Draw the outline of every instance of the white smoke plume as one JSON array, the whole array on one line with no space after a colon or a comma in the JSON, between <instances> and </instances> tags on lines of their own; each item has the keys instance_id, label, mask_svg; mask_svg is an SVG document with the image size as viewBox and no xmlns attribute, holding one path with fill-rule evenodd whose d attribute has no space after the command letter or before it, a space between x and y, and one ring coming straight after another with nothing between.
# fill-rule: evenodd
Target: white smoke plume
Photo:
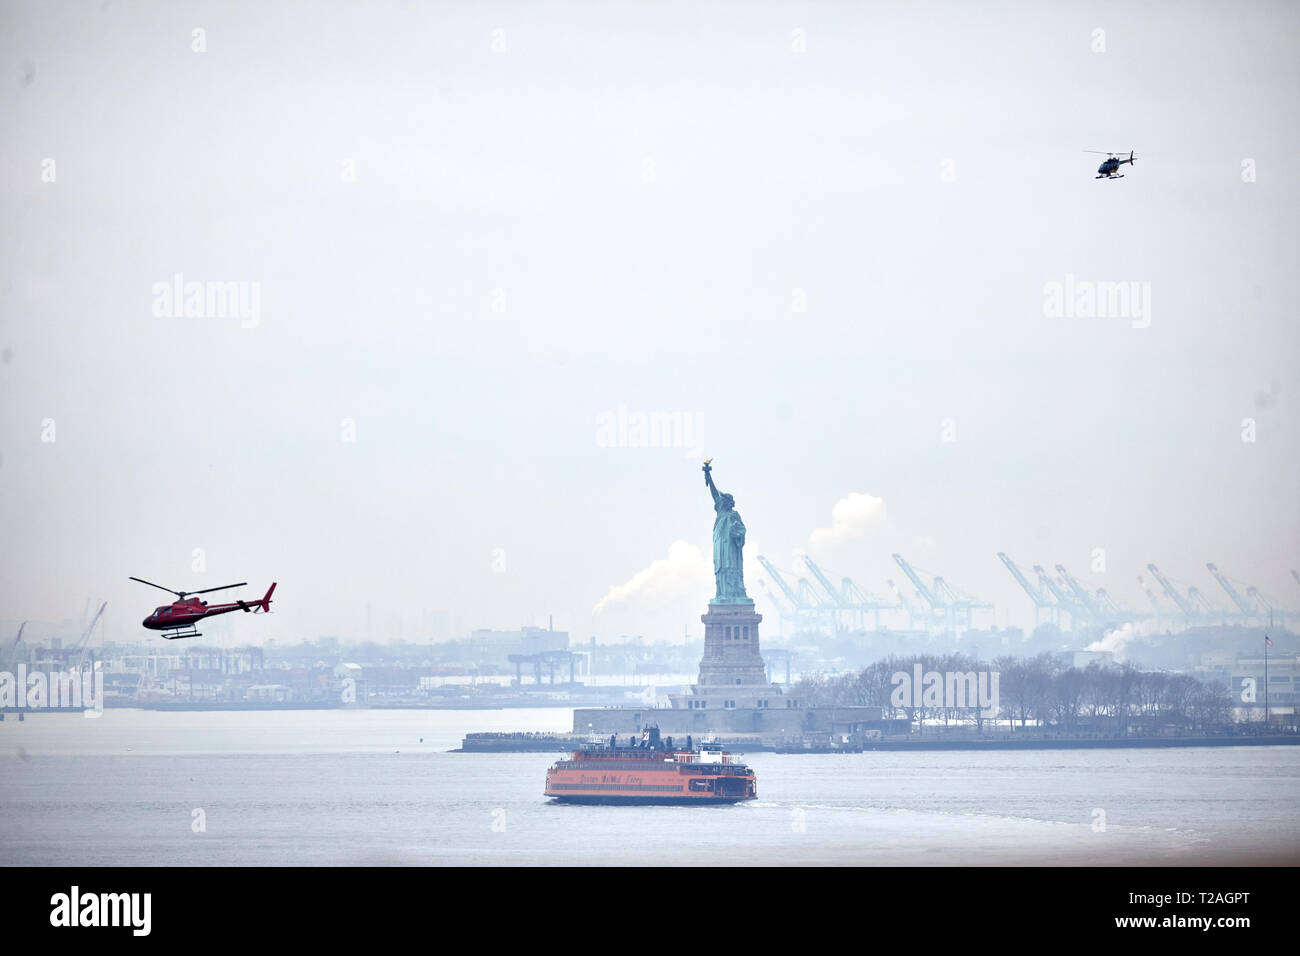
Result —
<instances>
[{"instance_id":1,"label":"white smoke plume","mask_svg":"<svg viewBox=\"0 0 1300 956\"><path fill-rule=\"evenodd\" d=\"M659 610L689 600L702 605L714 592L714 578L711 554L705 554L699 547L679 539L669 546L667 558L656 560L622 584L613 585L593 608L593 615L616 611Z\"/></svg>"},{"instance_id":2,"label":"white smoke plume","mask_svg":"<svg viewBox=\"0 0 1300 956\"><path fill-rule=\"evenodd\" d=\"M1155 631L1154 623L1147 621L1135 626L1134 622L1129 622L1105 632L1101 638L1084 649L1091 652L1100 651L1112 651L1117 659L1123 659L1125 647L1133 640L1147 635Z\"/></svg>"}]
</instances>

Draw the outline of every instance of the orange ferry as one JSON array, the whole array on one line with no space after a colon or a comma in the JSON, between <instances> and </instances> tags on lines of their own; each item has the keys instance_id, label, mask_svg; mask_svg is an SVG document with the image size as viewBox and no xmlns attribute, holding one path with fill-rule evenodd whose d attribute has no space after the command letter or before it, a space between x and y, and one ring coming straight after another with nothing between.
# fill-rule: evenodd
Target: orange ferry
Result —
<instances>
[{"instance_id":1,"label":"orange ferry","mask_svg":"<svg viewBox=\"0 0 1300 956\"><path fill-rule=\"evenodd\" d=\"M694 748L688 735L686 749L675 748L671 737L662 739L656 726L643 731L641 740L619 746L616 737L611 737L608 745L596 744L574 752L571 759L557 761L547 772L545 794L558 802L585 804L730 804L756 798L756 781L752 770L742 763L734 762L728 752Z\"/></svg>"}]
</instances>

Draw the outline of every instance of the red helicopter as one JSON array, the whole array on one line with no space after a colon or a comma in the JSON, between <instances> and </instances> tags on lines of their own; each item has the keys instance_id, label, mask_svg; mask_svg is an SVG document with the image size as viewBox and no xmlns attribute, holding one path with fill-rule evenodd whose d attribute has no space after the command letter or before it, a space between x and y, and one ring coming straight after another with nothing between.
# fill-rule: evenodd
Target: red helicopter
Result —
<instances>
[{"instance_id":1,"label":"red helicopter","mask_svg":"<svg viewBox=\"0 0 1300 956\"><path fill-rule=\"evenodd\" d=\"M243 586L248 582L189 592L175 591L135 577L129 577L132 580L150 585L177 595L178 600L170 605L160 606L141 623L148 629L164 631L163 637L168 640L202 636L193 625L202 618L240 610L251 612L258 610L269 612L272 594L277 584L272 584L262 599L250 602L239 600L234 602L209 606L205 601L189 596Z\"/></svg>"}]
</instances>

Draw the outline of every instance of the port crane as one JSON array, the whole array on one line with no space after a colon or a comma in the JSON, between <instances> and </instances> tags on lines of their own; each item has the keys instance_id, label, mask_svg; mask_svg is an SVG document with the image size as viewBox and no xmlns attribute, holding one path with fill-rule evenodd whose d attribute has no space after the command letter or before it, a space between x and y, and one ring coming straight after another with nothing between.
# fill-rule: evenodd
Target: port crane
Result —
<instances>
[{"instance_id":1,"label":"port crane","mask_svg":"<svg viewBox=\"0 0 1300 956\"><path fill-rule=\"evenodd\" d=\"M1100 588L1095 592L1098 605L1107 613L1117 619L1132 619L1146 616L1137 614L1120 604L1109 594L1105 588Z\"/></svg>"},{"instance_id":2,"label":"port crane","mask_svg":"<svg viewBox=\"0 0 1300 956\"><path fill-rule=\"evenodd\" d=\"M758 561L769 577L793 607L797 608L799 604L799 598L797 594L787 583L777 570L765 556L759 554Z\"/></svg>"},{"instance_id":3,"label":"port crane","mask_svg":"<svg viewBox=\"0 0 1300 956\"><path fill-rule=\"evenodd\" d=\"M1055 567L1062 580L1077 595L1080 605L1096 624L1105 627L1125 621L1130 621L1145 617L1121 605L1102 587L1091 593L1059 563Z\"/></svg>"},{"instance_id":4,"label":"port crane","mask_svg":"<svg viewBox=\"0 0 1300 956\"><path fill-rule=\"evenodd\" d=\"M1168 579L1161 574L1153 563L1148 565L1148 570L1184 617L1189 622L1197 616L1197 612L1187 599L1182 596Z\"/></svg>"},{"instance_id":5,"label":"port crane","mask_svg":"<svg viewBox=\"0 0 1300 956\"><path fill-rule=\"evenodd\" d=\"M915 588L917 593L930 608L930 622L942 613L943 608L938 598L900 554L894 553L892 557Z\"/></svg>"},{"instance_id":6,"label":"port crane","mask_svg":"<svg viewBox=\"0 0 1300 956\"><path fill-rule=\"evenodd\" d=\"M970 627L973 610L992 610L993 605L978 601L948 583L941 576L933 575L933 585L927 586L913 567L900 554L896 553L891 556L931 609L932 621L941 622L954 631L960 626Z\"/></svg>"},{"instance_id":7,"label":"port crane","mask_svg":"<svg viewBox=\"0 0 1300 956\"><path fill-rule=\"evenodd\" d=\"M22 646L22 636L27 622L23 621L20 625L16 636L5 651L4 656L0 658L0 667L11 672L14 671L19 660L18 654Z\"/></svg>"},{"instance_id":8,"label":"port crane","mask_svg":"<svg viewBox=\"0 0 1300 956\"><path fill-rule=\"evenodd\" d=\"M1055 569L1060 578L1070 589L1087 617L1096 623L1104 623L1106 614L1085 587L1066 570L1063 565L1059 563L1055 565Z\"/></svg>"},{"instance_id":9,"label":"port crane","mask_svg":"<svg viewBox=\"0 0 1300 956\"><path fill-rule=\"evenodd\" d=\"M1261 610L1260 617L1261 621L1266 620L1273 622L1275 612L1279 613L1283 620L1288 613L1275 608L1272 602L1256 588L1252 586L1247 588L1247 596L1258 604Z\"/></svg>"},{"instance_id":10,"label":"port crane","mask_svg":"<svg viewBox=\"0 0 1300 956\"><path fill-rule=\"evenodd\" d=\"M1186 625L1223 619L1223 612L1208 601L1195 586L1189 586L1185 595L1180 593L1173 583L1153 564L1148 564L1148 570L1160 585L1170 599L1182 614Z\"/></svg>"},{"instance_id":11,"label":"port crane","mask_svg":"<svg viewBox=\"0 0 1300 956\"><path fill-rule=\"evenodd\" d=\"M1046 609L1049 622L1059 626L1059 607L1044 590L1041 590L1033 585L1009 556L1004 552L998 552L997 556L1023 590L1027 593L1034 605L1034 623L1036 627L1040 622L1040 613Z\"/></svg>"},{"instance_id":12,"label":"port crane","mask_svg":"<svg viewBox=\"0 0 1300 956\"><path fill-rule=\"evenodd\" d=\"M1277 607L1274 601L1253 586L1245 586L1244 597L1239 588L1242 582L1235 582L1224 574L1212 563L1207 563L1206 567L1227 594L1235 606L1240 610L1243 621L1272 622L1289 616L1293 617L1295 613Z\"/></svg>"},{"instance_id":13,"label":"port crane","mask_svg":"<svg viewBox=\"0 0 1300 956\"><path fill-rule=\"evenodd\" d=\"M1207 563L1206 568L1220 585L1233 603L1241 612L1243 619L1252 619L1260 616L1260 604L1253 604L1240 594L1229 579L1220 571L1214 563Z\"/></svg>"},{"instance_id":14,"label":"port crane","mask_svg":"<svg viewBox=\"0 0 1300 956\"><path fill-rule=\"evenodd\" d=\"M887 579L887 585L898 600L907 615L909 628L914 628L917 620L925 618L923 614L919 614L915 607L905 594L892 579Z\"/></svg>"},{"instance_id":15,"label":"port crane","mask_svg":"<svg viewBox=\"0 0 1300 956\"><path fill-rule=\"evenodd\" d=\"M98 610L82 633L77 643L71 650L75 653L79 652L75 666L78 672L84 667L87 655L90 649L89 644L91 634L102 617L107 606L106 602L102 602Z\"/></svg>"},{"instance_id":16,"label":"port crane","mask_svg":"<svg viewBox=\"0 0 1300 956\"><path fill-rule=\"evenodd\" d=\"M1143 577L1139 574L1136 578L1144 592L1152 604L1154 614L1158 625L1163 609L1156 595L1145 581Z\"/></svg>"},{"instance_id":17,"label":"port crane","mask_svg":"<svg viewBox=\"0 0 1300 956\"><path fill-rule=\"evenodd\" d=\"M834 632L838 633L841 629L841 611L850 610L847 602L820 568L805 555L801 555L801 559L811 572L824 593L819 602L821 606L830 609Z\"/></svg>"},{"instance_id":18,"label":"port crane","mask_svg":"<svg viewBox=\"0 0 1300 956\"><path fill-rule=\"evenodd\" d=\"M1033 565L1033 571L1037 575L1040 587L1051 594L1061 609L1069 615L1071 628L1085 625L1088 616L1086 609L1082 607L1074 596L1065 590L1065 586L1051 577L1041 565Z\"/></svg>"},{"instance_id":19,"label":"port crane","mask_svg":"<svg viewBox=\"0 0 1300 956\"><path fill-rule=\"evenodd\" d=\"M820 627L829 615L832 626L835 626L834 604L828 607L825 600L813 590L806 578L800 578L795 587L791 586L784 577L765 556L759 555L758 560L770 579L774 583L790 605L791 611L780 608L783 631L788 620L795 632Z\"/></svg>"},{"instance_id":20,"label":"port crane","mask_svg":"<svg viewBox=\"0 0 1300 956\"><path fill-rule=\"evenodd\" d=\"M802 559L812 575L838 608L851 614L854 625L860 627L865 624L865 614L873 614L875 629L880 628L880 611L885 610L893 610L898 608L861 588L848 577L842 578L838 591L828 575L807 555L803 555Z\"/></svg>"},{"instance_id":21,"label":"port crane","mask_svg":"<svg viewBox=\"0 0 1300 956\"><path fill-rule=\"evenodd\" d=\"M860 610L864 613L872 613L874 617L874 625L876 629L880 629L880 613L884 610L902 610L901 605L890 603L877 596L871 592L859 587L851 578L843 577L841 584L841 590L846 599L850 601L852 606Z\"/></svg>"}]
</instances>

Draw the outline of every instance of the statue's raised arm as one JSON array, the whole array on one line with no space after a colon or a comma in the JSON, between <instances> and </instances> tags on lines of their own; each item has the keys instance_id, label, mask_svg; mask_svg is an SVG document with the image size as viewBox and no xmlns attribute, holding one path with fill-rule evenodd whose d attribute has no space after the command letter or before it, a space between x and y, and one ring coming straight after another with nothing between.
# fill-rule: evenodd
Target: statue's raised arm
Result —
<instances>
[{"instance_id":1,"label":"statue's raised arm","mask_svg":"<svg viewBox=\"0 0 1300 956\"><path fill-rule=\"evenodd\" d=\"M711 459L704 461L703 470L706 484L711 492L715 505L720 497L720 494L713 481L711 475Z\"/></svg>"}]
</instances>

